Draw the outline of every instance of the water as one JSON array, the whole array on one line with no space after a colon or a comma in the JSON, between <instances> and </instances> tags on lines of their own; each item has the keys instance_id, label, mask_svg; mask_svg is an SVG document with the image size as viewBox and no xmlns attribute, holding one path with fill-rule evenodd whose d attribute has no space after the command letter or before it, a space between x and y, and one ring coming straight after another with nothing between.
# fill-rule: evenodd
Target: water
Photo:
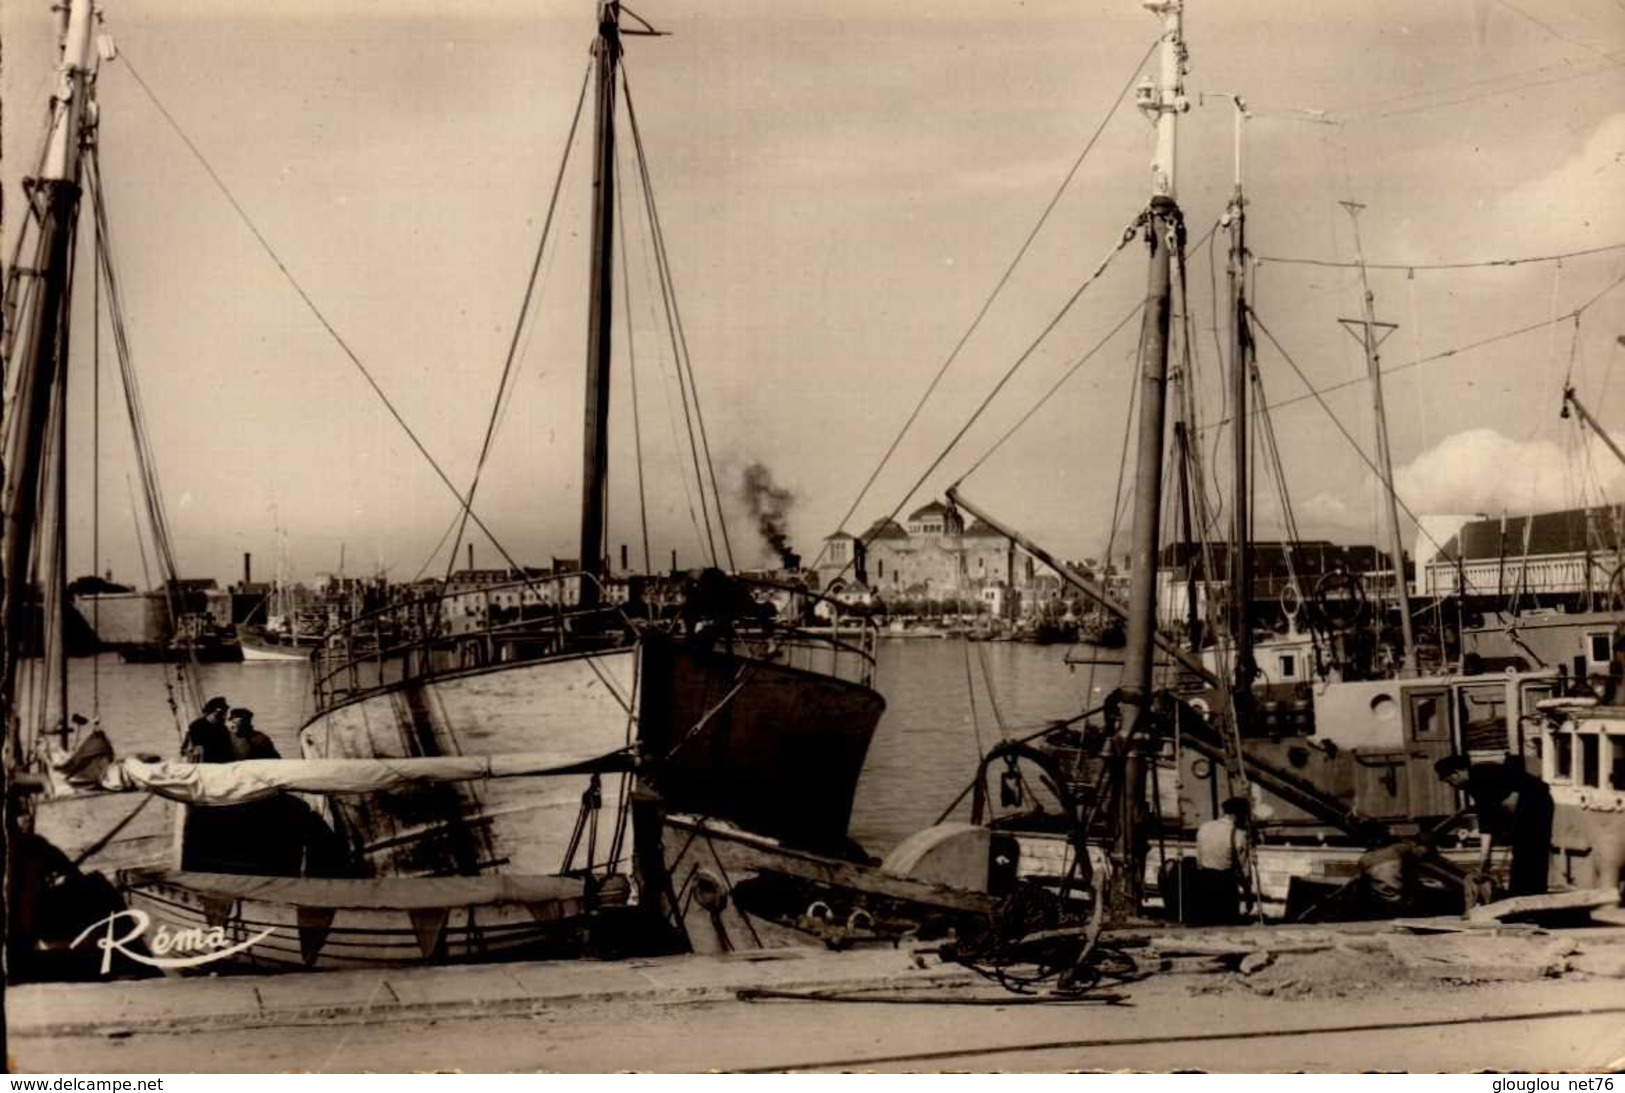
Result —
<instances>
[{"instance_id":1,"label":"water","mask_svg":"<svg viewBox=\"0 0 1625 1093\"><path fill-rule=\"evenodd\" d=\"M888 707L872 743L855 802L850 835L873 854L882 854L908 835L935 822L973 778L981 753L1005 736L1017 738L1035 733L1050 721L1072 717L1097 705L1116 682L1118 670L1111 666L1068 666L1066 656L1113 658L1113 653L1084 646L1038 645L918 639L880 642L877 680Z\"/></svg>"},{"instance_id":2,"label":"water","mask_svg":"<svg viewBox=\"0 0 1625 1093\"><path fill-rule=\"evenodd\" d=\"M1115 667L1067 666L1066 655L1114 655L1077 647L921 639L881 641L876 684L889 705L872 742L856 795L850 835L873 854L883 854L907 835L935 822L975 774L980 753L1005 736L1020 737L1097 705L1116 680ZM112 654L72 662L70 697L74 710L88 716L96 709L118 754L151 753L174 758L180 733L197 712L188 708L184 689L173 685L174 666L125 663ZM298 731L314 710L308 665L296 661L201 665L202 695L224 695L232 705L254 709L256 728L270 736L285 757L298 757ZM177 719L163 716L172 693L180 708Z\"/></svg>"},{"instance_id":3,"label":"water","mask_svg":"<svg viewBox=\"0 0 1625 1093\"><path fill-rule=\"evenodd\" d=\"M115 653L70 661L70 707L80 715L97 716L119 755L149 752L167 758L177 757L180 735L200 711L191 708L186 689L176 682L176 665L122 663ZM309 666L302 662L246 662L198 666L202 697L224 696L232 706L252 709L256 728L270 736L284 757L299 757L297 731L314 710ZM172 699L178 711L172 718L166 714Z\"/></svg>"}]
</instances>

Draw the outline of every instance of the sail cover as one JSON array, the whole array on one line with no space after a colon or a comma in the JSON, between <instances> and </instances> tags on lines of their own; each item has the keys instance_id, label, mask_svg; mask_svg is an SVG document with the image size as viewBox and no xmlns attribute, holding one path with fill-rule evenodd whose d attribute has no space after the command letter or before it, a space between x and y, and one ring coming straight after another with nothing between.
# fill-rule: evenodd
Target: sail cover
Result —
<instances>
[{"instance_id":1,"label":"sail cover","mask_svg":"<svg viewBox=\"0 0 1625 1093\"><path fill-rule=\"evenodd\" d=\"M232 805L265 799L289 792L327 794L376 792L408 785L521 777L547 777L632 770L632 753L622 749L596 759L560 766L556 756L533 753L386 759L271 759L221 763L195 763L147 760L129 757L110 763L100 776L99 789L118 792L146 792L194 805Z\"/></svg>"}]
</instances>

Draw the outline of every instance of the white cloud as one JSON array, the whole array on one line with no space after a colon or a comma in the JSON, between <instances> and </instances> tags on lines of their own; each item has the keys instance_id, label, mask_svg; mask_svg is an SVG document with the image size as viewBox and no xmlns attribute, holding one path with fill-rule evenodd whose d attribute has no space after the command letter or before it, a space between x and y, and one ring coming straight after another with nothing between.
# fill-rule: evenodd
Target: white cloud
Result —
<instances>
[{"instance_id":1,"label":"white cloud","mask_svg":"<svg viewBox=\"0 0 1625 1093\"><path fill-rule=\"evenodd\" d=\"M1395 472L1396 489L1413 513L1501 512L1526 513L1573 507L1597 499L1596 490L1611 498L1625 494L1625 467L1593 436L1588 435L1584 447L1543 440L1517 441L1485 427L1450 435Z\"/></svg>"},{"instance_id":2,"label":"white cloud","mask_svg":"<svg viewBox=\"0 0 1625 1093\"><path fill-rule=\"evenodd\" d=\"M1591 134L1581 151L1554 166L1551 170L1500 196L1498 215L1522 223L1552 247L1575 248L1614 242L1625 232L1625 207L1617 196L1625 190L1625 112L1607 117Z\"/></svg>"}]
</instances>

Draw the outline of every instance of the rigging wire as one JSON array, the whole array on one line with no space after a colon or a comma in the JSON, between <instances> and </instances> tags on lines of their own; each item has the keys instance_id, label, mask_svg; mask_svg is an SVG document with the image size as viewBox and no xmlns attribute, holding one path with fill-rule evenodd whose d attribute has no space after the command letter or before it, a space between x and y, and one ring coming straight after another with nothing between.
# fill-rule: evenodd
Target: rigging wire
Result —
<instances>
[{"instance_id":1,"label":"rigging wire","mask_svg":"<svg viewBox=\"0 0 1625 1093\"><path fill-rule=\"evenodd\" d=\"M1363 264L1366 269L1413 272L1513 267L1529 264L1555 262L1625 249L1624 242L1556 254L1481 260L1426 263L1384 263L1368 262ZM1362 267L1360 262L1297 257L1257 256L1254 264L1298 265L1338 269L1356 269Z\"/></svg>"},{"instance_id":2,"label":"rigging wire","mask_svg":"<svg viewBox=\"0 0 1625 1093\"><path fill-rule=\"evenodd\" d=\"M92 576L99 577L101 566L101 491L100 482L101 460L101 354L102 288L100 275L92 275L92 352L91 356L92 386L92 467L91 504ZM91 656L91 716L94 723L100 715L100 657ZM91 626L96 644L100 642L100 594L91 601ZM99 270L102 260L99 252L105 242L99 232L94 237L94 246L98 251L93 260L93 270Z\"/></svg>"},{"instance_id":3,"label":"rigging wire","mask_svg":"<svg viewBox=\"0 0 1625 1093\"><path fill-rule=\"evenodd\" d=\"M690 396L693 404L693 417L688 421L691 452L697 477L708 474L716 513L716 525L721 534L728 570L735 569L735 563L701 406L685 330L678 307L676 288L662 225L656 204L653 183L627 74L624 66L621 70L622 83L656 260L666 305L668 325L687 417ZM717 555L708 515L706 515L706 533L713 565L717 564ZM703 458L694 450L694 431L697 423ZM701 476L701 509L705 515L704 478Z\"/></svg>"},{"instance_id":4,"label":"rigging wire","mask_svg":"<svg viewBox=\"0 0 1625 1093\"><path fill-rule=\"evenodd\" d=\"M1579 317L1603 298L1625 283L1625 275L1621 275L1581 305L1561 315L1500 333L1469 343L1382 369L1381 375L1385 378L1393 374L1429 364L1548 327L1556 323ZM1367 382L1369 378L1363 375L1352 379L1336 382L1317 389L1305 382L1309 389L1305 393L1280 400L1274 406L1279 409ZM1206 428L1216 428L1228 423L1228 419L1209 424Z\"/></svg>"},{"instance_id":5,"label":"rigging wire","mask_svg":"<svg viewBox=\"0 0 1625 1093\"><path fill-rule=\"evenodd\" d=\"M522 568L482 518L469 507L462 494L357 354L328 319L244 209L202 152L138 72L126 51L120 55L125 67L159 112L192 154L295 293L357 371L440 481L468 514L469 520L489 539L510 569L523 572Z\"/></svg>"},{"instance_id":6,"label":"rigging wire","mask_svg":"<svg viewBox=\"0 0 1625 1093\"><path fill-rule=\"evenodd\" d=\"M1162 43L1159 36L1135 65L1113 103L1070 168L1036 222L972 320L936 373L899 431L837 525L843 528L858 508L916 420L948 370L977 330L1025 256L1085 160L1116 113L1141 70ZM898 511L908 502L906 498L898 506ZM822 550L814 563L815 568L822 556Z\"/></svg>"},{"instance_id":7,"label":"rigging wire","mask_svg":"<svg viewBox=\"0 0 1625 1093\"><path fill-rule=\"evenodd\" d=\"M180 571L173 547L174 541L159 482L156 454L149 432L129 338L122 293L114 260L99 154L94 144L84 150L97 243L95 254L106 293L109 314L142 491L142 497L173 621L181 619L183 612L180 590ZM194 708L202 706L201 686L190 646L187 665L194 670L179 672L188 699Z\"/></svg>"},{"instance_id":8,"label":"rigging wire","mask_svg":"<svg viewBox=\"0 0 1625 1093\"><path fill-rule=\"evenodd\" d=\"M1581 40L1572 38L1562 33L1550 24L1538 18L1509 0L1495 0L1503 7L1511 11L1544 30L1554 38L1582 49L1598 57L1617 64L1622 63L1618 55L1594 46Z\"/></svg>"},{"instance_id":9,"label":"rigging wire","mask_svg":"<svg viewBox=\"0 0 1625 1093\"><path fill-rule=\"evenodd\" d=\"M974 681L971 666L970 646L975 643L968 641L961 641L964 662L967 699L978 763L985 759L986 753L980 732Z\"/></svg>"},{"instance_id":10,"label":"rigging wire","mask_svg":"<svg viewBox=\"0 0 1625 1093\"><path fill-rule=\"evenodd\" d=\"M1311 388L1310 392L1365 465L1381 480L1383 476L1381 471L1321 396ZM1248 314L1259 330L1263 332L1277 351L1307 387L1308 379L1296 362L1253 311L1249 307ZM1412 522L1417 524L1418 530L1441 553L1444 548L1422 524L1420 520L1395 490L1392 496L1396 504Z\"/></svg>"},{"instance_id":11,"label":"rigging wire","mask_svg":"<svg viewBox=\"0 0 1625 1093\"><path fill-rule=\"evenodd\" d=\"M645 483L645 472L635 353L636 340L634 332L630 303L631 296L630 265L627 242L627 232L620 232L622 285L623 299L628 303L622 309L624 319L628 362L627 369L630 387L634 441L635 467L644 573L651 572L651 556ZM627 223L624 205L624 195L621 183L623 172L617 170L615 199L617 206L617 220L623 225Z\"/></svg>"},{"instance_id":12,"label":"rigging wire","mask_svg":"<svg viewBox=\"0 0 1625 1093\"><path fill-rule=\"evenodd\" d=\"M565 140L545 218L513 328L496 395L466 498L459 507L457 531L448 557L446 576L448 582L456 564L456 556L463 539L481 479L493 446L505 397L515 377L515 368L519 355L520 339L526 327L565 178L582 116L594 62L590 62L584 72L576 106Z\"/></svg>"},{"instance_id":13,"label":"rigging wire","mask_svg":"<svg viewBox=\"0 0 1625 1093\"><path fill-rule=\"evenodd\" d=\"M1414 106L1398 108L1373 115L1373 119L1383 119L1411 114L1444 107L1468 104L1533 88L1550 86L1575 80L1610 74L1619 66L1619 62L1540 80L1533 80L1458 98L1425 102Z\"/></svg>"},{"instance_id":14,"label":"rigging wire","mask_svg":"<svg viewBox=\"0 0 1625 1093\"><path fill-rule=\"evenodd\" d=\"M1125 491L1126 467L1136 415L1136 408L1140 385L1139 369L1131 366L1129 370L1129 392L1123 437L1120 450L1112 515L1104 551L1105 576L1109 577L1116 537L1124 514L1132 491ZM1138 346L1131 355L1131 361L1137 361Z\"/></svg>"},{"instance_id":15,"label":"rigging wire","mask_svg":"<svg viewBox=\"0 0 1625 1093\"><path fill-rule=\"evenodd\" d=\"M1073 293L987 394L975 410L893 508L885 519L893 520L924 483L948 457L1018 371L1022 368L1083 295L1104 273L1118 253L1136 237L1140 223L1145 219L1143 214L1126 229L1118 243ZM841 572L853 564L850 560Z\"/></svg>"},{"instance_id":16,"label":"rigging wire","mask_svg":"<svg viewBox=\"0 0 1625 1093\"><path fill-rule=\"evenodd\" d=\"M1080 369L1109 343L1118 333L1143 312L1145 304L1143 299L1138 301L1123 317L1084 354L1071 364L1058 380L1035 402L1033 406L988 448L960 477L965 478L976 471L990 458L1044 406Z\"/></svg>"}]
</instances>

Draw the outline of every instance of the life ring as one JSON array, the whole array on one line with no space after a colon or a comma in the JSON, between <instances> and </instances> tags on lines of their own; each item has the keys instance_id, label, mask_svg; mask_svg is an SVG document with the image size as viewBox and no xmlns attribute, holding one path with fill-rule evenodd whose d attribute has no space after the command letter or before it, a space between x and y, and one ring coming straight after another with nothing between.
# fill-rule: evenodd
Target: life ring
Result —
<instances>
[{"instance_id":1,"label":"life ring","mask_svg":"<svg viewBox=\"0 0 1625 1093\"><path fill-rule=\"evenodd\" d=\"M1279 596L1279 602L1285 617L1289 620L1295 619L1303 605L1303 598L1295 580L1288 582L1283 588Z\"/></svg>"},{"instance_id":2,"label":"life ring","mask_svg":"<svg viewBox=\"0 0 1625 1093\"><path fill-rule=\"evenodd\" d=\"M1313 593L1315 607L1322 618L1329 624L1335 626L1351 626L1359 620L1367 607L1362 579L1358 575L1342 571L1335 571L1321 576L1316 582ZM1334 599L1332 594L1341 591L1345 594Z\"/></svg>"}]
</instances>

